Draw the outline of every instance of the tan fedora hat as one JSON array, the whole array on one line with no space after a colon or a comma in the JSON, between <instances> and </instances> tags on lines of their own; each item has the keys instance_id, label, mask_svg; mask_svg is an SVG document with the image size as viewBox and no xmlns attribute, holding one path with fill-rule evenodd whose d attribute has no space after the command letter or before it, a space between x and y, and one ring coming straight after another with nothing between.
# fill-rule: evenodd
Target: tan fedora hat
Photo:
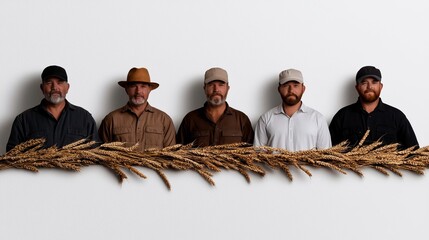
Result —
<instances>
[{"instance_id":1,"label":"tan fedora hat","mask_svg":"<svg viewBox=\"0 0 429 240\"><path fill-rule=\"evenodd\" d=\"M128 84L133 83L148 83L152 90L158 88L159 84L155 82L151 82L149 73L147 69L145 68L136 68L134 67L128 72L127 79L126 81L119 81L118 84L122 87L126 87Z\"/></svg>"}]
</instances>

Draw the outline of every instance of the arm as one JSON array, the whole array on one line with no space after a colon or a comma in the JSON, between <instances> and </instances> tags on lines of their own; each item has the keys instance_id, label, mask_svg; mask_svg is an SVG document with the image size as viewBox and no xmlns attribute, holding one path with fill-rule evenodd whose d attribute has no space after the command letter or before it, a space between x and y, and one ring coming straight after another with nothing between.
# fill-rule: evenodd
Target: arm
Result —
<instances>
[{"instance_id":1,"label":"arm","mask_svg":"<svg viewBox=\"0 0 429 240\"><path fill-rule=\"evenodd\" d=\"M6 146L6 150L7 152L14 148L17 145L25 141L26 140L25 137L24 129L22 119L19 114L19 116L16 117L12 125L10 136Z\"/></svg>"},{"instance_id":2,"label":"arm","mask_svg":"<svg viewBox=\"0 0 429 240\"><path fill-rule=\"evenodd\" d=\"M164 131L165 133L163 143L163 147L166 147L171 146L176 144L176 131L173 123L171 118L167 116L167 117L164 122Z\"/></svg>"},{"instance_id":3,"label":"arm","mask_svg":"<svg viewBox=\"0 0 429 240\"><path fill-rule=\"evenodd\" d=\"M336 145L340 143L345 140L342 135L341 133L342 129L341 125L341 121L338 112L333 118L329 126L330 135L331 137L332 145Z\"/></svg>"},{"instance_id":4,"label":"arm","mask_svg":"<svg viewBox=\"0 0 429 240\"><path fill-rule=\"evenodd\" d=\"M419 144L413 129L410 123L404 114L402 114L402 120L400 121L400 125L398 130L398 141L401 145L402 148L407 148L417 146L415 147L419 148Z\"/></svg>"},{"instance_id":5,"label":"arm","mask_svg":"<svg viewBox=\"0 0 429 240\"><path fill-rule=\"evenodd\" d=\"M112 125L111 120L110 122L107 116L102 120L102 121L98 130L98 134L100 141L105 143L110 142L112 142Z\"/></svg>"},{"instance_id":6,"label":"arm","mask_svg":"<svg viewBox=\"0 0 429 240\"><path fill-rule=\"evenodd\" d=\"M318 133L316 147L318 149L326 149L332 147L331 137L327 123L323 116L320 116L318 120L318 125L319 125L318 129Z\"/></svg>"},{"instance_id":7,"label":"arm","mask_svg":"<svg viewBox=\"0 0 429 240\"><path fill-rule=\"evenodd\" d=\"M255 127L255 133L253 146L266 146L268 143L268 139L266 131L266 124L264 120L261 115Z\"/></svg>"},{"instance_id":8,"label":"arm","mask_svg":"<svg viewBox=\"0 0 429 240\"><path fill-rule=\"evenodd\" d=\"M242 134L243 132L242 142L246 142L250 144L253 144L254 138L254 132L249 118L245 115L244 116L244 123L242 127Z\"/></svg>"},{"instance_id":9,"label":"arm","mask_svg":"<svg viewBox=\"0 0 429 240\"><path fill-rule=\"evenodd\" d=\"M186 115L185 117L182 121L182 122L179 127L176 137L176 143L181 144L188 144L186 136L188 135L187 129L188 129L186 122Z\"/></svg>"}]
</instances>

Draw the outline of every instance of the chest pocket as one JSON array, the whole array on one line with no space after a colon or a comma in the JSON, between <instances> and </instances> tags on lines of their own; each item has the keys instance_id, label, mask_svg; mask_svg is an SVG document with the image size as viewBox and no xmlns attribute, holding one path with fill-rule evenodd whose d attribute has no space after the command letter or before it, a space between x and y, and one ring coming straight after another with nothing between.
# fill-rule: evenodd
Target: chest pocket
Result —
<instances>
[{"instance_id":1,"label":"chest pocket","mask_svg":"<svg viewBox=\"0 0 429 240\"><path fill-rule=\"evenodd\" d=\"M64 138L64 142L61 144L66 145L82 139L89 137L87 134L86 130L84 129L69 128L66 130L66 134Z\"/></svg>"},{"instance_id":2,"label":"chest pocket","mask_svg":"<svg viewBox=\"0 0 429 240\"><path fill-rule=\"evenodd\" d=\"M197 131L193 132L191 142L193 142L193 146L195 147L208 146L210 145L210 131L208 130L199 130L201 131Z\"/></svg>"},{"instance_id":3,"label":"chest pocket","mask_svg":"<svg viewBox=\"0 0 429 240\"><path fill-rule=\"evenodd\" d=\"M237 130L223 130L222 132L222 136L220 144L224 144L237 143L242 142L242 137L243 135L241 131Z\"/></svg>"},{"instance_id":4,"label":"chest pocket","mask_svg":"<svg viewBox=\"0 0 429 240\"><path fill-rule=\"evenodd\" d=\"M164 132L163 127L146 126L144 134L144 141L145 149L154 148L163 148L164 146L163 147Z\"/></svg>"},{"instance_id":5,"label":"chest pocket","mask_svg":"<svg viewBox=\"0 0 429 240\"><path fill-rule=\"evenodd\" d=\"M113 139L114 141L125 142L130 142L132 135L131 130L132 132L131 128L118 127L113 129Z\"/></svg>"},{"instance_id":6,"label":"chest pocket","mask_svg":"<svg viewBox=\"0 0 429 240\"><path fill-rule=\"evenodd\" d=\"M27 140L30 139L47 138L48 134L46 131L35 131L31 132L27 137L26 135Z\"/></svg>"}]
</instances>

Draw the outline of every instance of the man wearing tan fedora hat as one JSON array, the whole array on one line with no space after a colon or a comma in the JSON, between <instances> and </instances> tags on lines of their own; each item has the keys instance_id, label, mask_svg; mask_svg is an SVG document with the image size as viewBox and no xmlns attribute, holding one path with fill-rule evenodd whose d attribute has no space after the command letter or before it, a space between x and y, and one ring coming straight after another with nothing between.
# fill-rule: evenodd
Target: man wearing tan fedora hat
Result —
<instances>
[{"instance_id":1,"label":"man wearing tan fedora hat","mask_svg":"<svg viewBox=\"0 0 429 240\"><path fill-rule=\"evenodd\" d=\"M244 113L230 107L226 101L226 98L229 90L228 77L227 73L224 69L215 67L210 69L205 72L204 85L204 89L207 100L203 107L190 112L185 116L179 128L176 139L177 143L186 144L193 143L193 146L197 147L217 145L243 142L252 143L254 134L250 120Z\"/></svg>"},{"instance_id":2,"label":"man wearing tan fedora hat","mask_svg":"<svg viewBox=\"0 0 429 240\"><path fill-rule=\"evenodd\" d=\"M111 112L103 119L98 132L101 140L104 142L123 142L130 146L137 144L140 151L151 148L163 148L175 144L175 128L171 118L164 112L151 106L148 102L148 98L151 91L158 88L159 84L151 81L149 73L146 68L132 68L128 73L126 81L119 81L118 84L124 88L129 98L128 103L124 106Z\"/></svg>"}]
</instances>

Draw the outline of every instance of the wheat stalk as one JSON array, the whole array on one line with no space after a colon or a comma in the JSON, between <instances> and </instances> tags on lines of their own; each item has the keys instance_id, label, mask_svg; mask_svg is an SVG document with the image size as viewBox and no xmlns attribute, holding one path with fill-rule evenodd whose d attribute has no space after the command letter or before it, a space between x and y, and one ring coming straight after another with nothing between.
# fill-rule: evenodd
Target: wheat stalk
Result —
<instances>
[{"instance_id":1,"label":"wheat stalk","mask_svg":"<svg viewBox=\"0 0 429 240\"><path fill-rule=\"evenodd\" d=\"M147 178L137 167L143 167L155 171L161 178L167 188L171 190L171 186L165 174L165 170L194 171L211 185L215 184L212 178L212 173L224 170L233 170L244 176L246 182L250 182L250 173L255 173L261 176L265 176L265 169L278 169L285 173L286 177L292 181L293 177L289 167L295 167L309 176L313 175L306 166L331 169L346 175L349 170L363 177L362 169L366 167L372 168L383 174L387 175L391 172L402 177L401 171L408 171L418 174L424 174L425 169L429 166L429 146L416 149L410 148L398 151L398 144L382 145L381 141L364 146L365 138L369 135L369 131L356 147L350 148L347 142L343 142L328 149L291 152L284 149L269 147L254 147L245 143L241 143L194 148L190 144L184 145L179 144L161 149L152 149L141 152L137 151L138 145L126 147L125 143L115 142L98 145L97 143L83 139L60 148L55 147L43 148L44 139L34 139L20 144L0 157L0 170L11 168L23 169L36 172L41 168L56 168L73 171L79 171L83 167L91 165L98 165L106 167L115 174L121 183L127 176L122 169L126 169L142 178Z\"/></svg>"}]
</instances>

